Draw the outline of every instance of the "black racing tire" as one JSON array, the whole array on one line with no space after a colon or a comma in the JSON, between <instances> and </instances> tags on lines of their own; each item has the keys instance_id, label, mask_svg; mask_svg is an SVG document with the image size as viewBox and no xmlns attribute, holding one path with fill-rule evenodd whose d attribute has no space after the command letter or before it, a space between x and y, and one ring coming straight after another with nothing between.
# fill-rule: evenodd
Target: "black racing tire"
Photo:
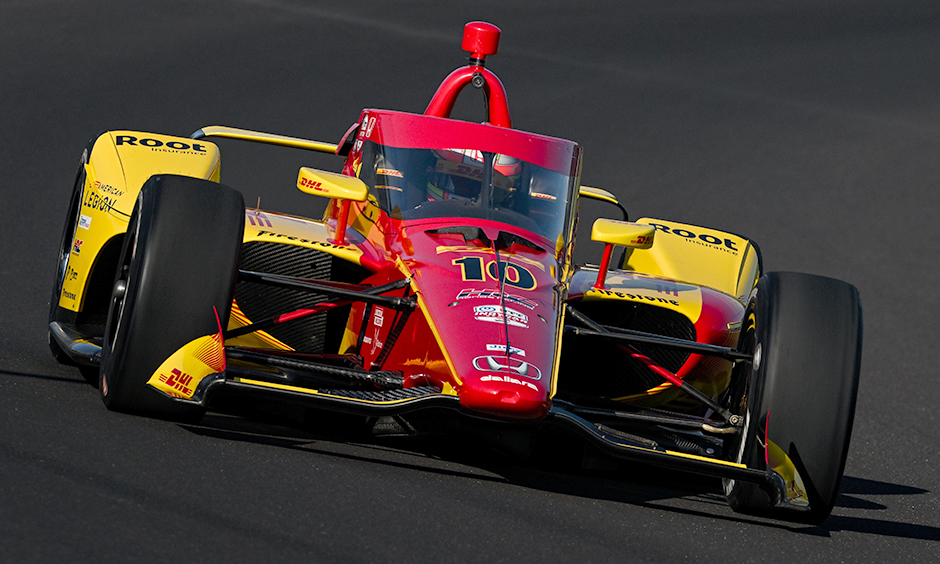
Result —
<instances>
[{"instance_id":1,"label":"black racing tire","mask_svg":"<svg viewBox=\"0 0 940 564\"><path fill-rule=\"evenodd\" d=\"M140 191L122 246L104 337L99 387L104 404L111 410L170 419L195 420L204 413L204 408L172 399L146 385L148 380L164 361L185 344L197 338L219 332L219 321L225 326L230 312L244 227L244 203L240 193L224 185L184 176L162 175L151 177Z\"/></svg>"},{"instance_id":2,"label":"black racing tire","mask_svg":"<svg viewBox=\"0 0 940 564\"><path fill-rule=\"evenodd\" d=\"M862 345L862 317L858 293L855 287L839 280L800 273L780 272L763 275L752 294L742 329L739 348L754 355L753 362L741 363L736 367L732 381L733 410L747 417L742 437L732 449L731 458L752 468L767 470L766 442L772 442L787 454L802 479L809 502L809 509L775 505L768 492L754 484L730 480L724 482L726 498L734 511L804 523L819 524L829 516L837 498L846 460L854 417L859 379Z\"/></svg>"}]
</instances>

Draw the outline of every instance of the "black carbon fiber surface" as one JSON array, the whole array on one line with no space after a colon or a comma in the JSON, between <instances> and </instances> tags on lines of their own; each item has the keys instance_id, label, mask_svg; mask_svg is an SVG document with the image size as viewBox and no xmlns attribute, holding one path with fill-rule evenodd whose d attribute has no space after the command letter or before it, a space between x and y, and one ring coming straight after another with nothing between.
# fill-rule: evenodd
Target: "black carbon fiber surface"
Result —
<instances>
[{"instance_id":1,"label":"black carbon fiber surface","mask_svg":"<svg viewBox=\"0 0 940 564\"><path fill-rule=\"evenodd\" d=\"M566 335L563 342L563 354L559 384L561 389L583 394L596 394L611 398L642 392L663 383L662 379L628 355L614 343L600 341L596 339ZM577 308L593 320L601 324L692 341L696 338L695 327L689 319L679 313L647 304L622 302L605 302L580 303ZM666 369L675 373L685 362L690 353L651 346L637 346L641 351Z\"/></svg>"},{"instance_id":2,"label":"black carbon fiber surface","mask_svg":"<svg viewBox=\"0 0 940 564\"><path fill-rule=\"evenodd\" d=\"M328 395L344 397L360 400L373 401L391 401L402 400L431 395L436 395L440 393L435 387L427 386L407 388L393 390L373 391L343 390L320 390L319 393Z\"/></svg>"},{"instance_id":3,"label":"black carbon fiber surface","mask_svg":"<svg viewBox=\"0 0 940 564\"><path fill-rule=\"evenodd\" d=\"M333 257L327 253L313 249L281 243L253 241L243 244L240 268L246 270L315 279L330 280ZM311 305L323 300L325 296L288 289L243 282L237 285L235 292L236 302L248 318L256 322ZM310 353L323 353L327 313L322 313L293 321L271 328L268 333L298 351Z\"/></svg>"}]
</instances>

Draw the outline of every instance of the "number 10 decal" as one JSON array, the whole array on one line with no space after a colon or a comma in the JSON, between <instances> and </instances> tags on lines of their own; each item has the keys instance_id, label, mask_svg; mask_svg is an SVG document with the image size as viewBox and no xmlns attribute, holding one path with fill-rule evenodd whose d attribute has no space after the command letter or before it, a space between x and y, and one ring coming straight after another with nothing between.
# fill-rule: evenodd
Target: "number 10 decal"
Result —
<instances>
[{"instance_id":1,"label":"number 10 decal","mask_svg":"<svg viewBox=\"0 0 940 564\"><path fill-rule=\"evenodd\" d=\"M484 261L483 257L470 256L452 260L452 264L460 266L463 281L485 281L487 275L493 280L499 282L501 274L505 276L505 284L521 290L534 290L537 285L535 278L531 272L524 267L501 261L499 263L499 272L497 272L497 263L493 260L486 262L484 272Z\"/></svg>"}]
</instances>

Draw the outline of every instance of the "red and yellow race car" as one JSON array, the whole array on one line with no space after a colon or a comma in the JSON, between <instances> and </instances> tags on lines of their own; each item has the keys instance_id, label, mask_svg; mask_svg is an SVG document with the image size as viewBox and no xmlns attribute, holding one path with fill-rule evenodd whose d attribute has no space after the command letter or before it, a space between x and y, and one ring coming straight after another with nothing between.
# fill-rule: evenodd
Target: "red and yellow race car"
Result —
<instances>
[{"instance_id":1,"label":"red and yellow race car","mask_svg":"<svg viewBox=\"0 0 940 564\"><path fill-rule=\"evenodd\" d=\"M763 273L757 244L731 232L647 217L630 223L615 195L580 185L581 147L574 142L513 129L504 86L484 64L497 50L500 30L489 23L471 22L462 40L470 62L446 76L423 115L366 108L338 145L226 127L204 127L188 138L134 131L107 131L95 137L83 153L60 249L49 317L50 348L59 362L76 364L110 409L174 419L199 418L217 397L277 401L355 416L377 432L392 427L412 433L474 427L484 436L541 444L556 433L614 457L723 478L728 502L735 510L816 523L829 516L839 489L853 421L861 353L861 314L857 289L841 281L798 273ZM220 183L220 150L208 138L229 138L333 153L344 160L340 173L301 167L296 184L301 191L330 200L320 220L247 208L239 192ZM597 219L590 235L606 249L598 266L575 266L572 256L580 197L608 202L619 219ZM486 95L488 120L476 124L449 118L458 94L469 85Z\"/></svg>"}]
</instances>

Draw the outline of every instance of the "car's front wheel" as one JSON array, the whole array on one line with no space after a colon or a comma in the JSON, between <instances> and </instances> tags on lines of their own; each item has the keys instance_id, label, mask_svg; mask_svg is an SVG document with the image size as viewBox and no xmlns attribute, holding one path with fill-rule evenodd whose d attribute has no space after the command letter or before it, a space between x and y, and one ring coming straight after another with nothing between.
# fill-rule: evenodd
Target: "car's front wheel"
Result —
<instances>
[{"instance_id":1,"label":"car's front wheel","mask_svg":"<svg viewBox=\"0 0 940 564\"><path fill-rule=\"evenodd\" d=\"M151 177L141 189L123 242L109 308L102 350L99 387L105 406L113 410L171 418L192 418L200 415L202 409L175 401L148 386L147 382L164 361L186 343L200 337L218 333L220 320L225 324L230 311L244 226L244 202L238 192L223 185L189 177L161 175Z\"/></svg>"},{"instance_id":2,"label":"car's front wheel","mask_svg":"<svg viewBox=\"0 0 940 564\"><path fill-rule=\"evenodd\" d=\"M732 409L745 415L746 421L742 436L732 450L732 459L749 467L775 471L781 477L786 490L780 505L764 490L753 484L725 480L725 493L730 506L738 512L765 515L798 522L819 523L829 515L836 501L847 455L855 409L861 359L862 321L858 293L854 286L837 280L805 274L784 272L767 274L760 279L750 299L738 348L753 354L753 361L737 365L732 385Z\"/></svg>"}]
</instances>

